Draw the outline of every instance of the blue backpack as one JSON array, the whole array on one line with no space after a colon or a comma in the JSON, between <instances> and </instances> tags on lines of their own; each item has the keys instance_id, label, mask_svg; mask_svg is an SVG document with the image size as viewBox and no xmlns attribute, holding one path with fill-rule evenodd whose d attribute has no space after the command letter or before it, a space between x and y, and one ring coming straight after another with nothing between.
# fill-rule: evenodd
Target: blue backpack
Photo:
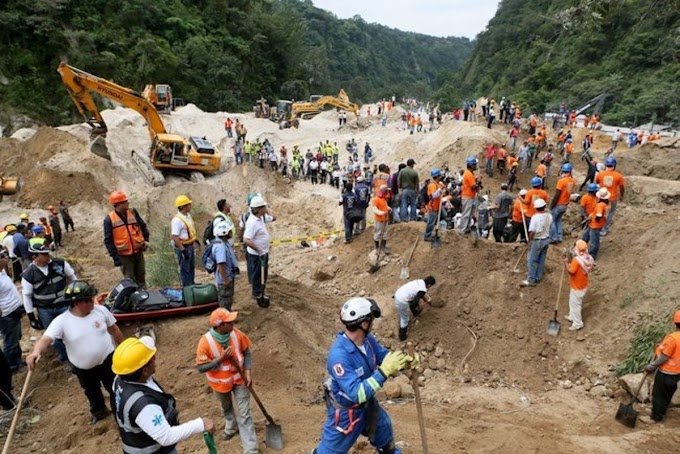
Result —
<instances>
[{"instance_id":1,"label":"blue backpack","mask_svg":"<svg viewBox=\"0 0 680 454\"><path fill-rule=\"evenodd\" d=\"M222 241L218 240L212 240L205 248L202 255L202 263L205 270L211 274L216 272L217 266L213 253L213 245L217 243Z\"/></svg>"}]
</instances>

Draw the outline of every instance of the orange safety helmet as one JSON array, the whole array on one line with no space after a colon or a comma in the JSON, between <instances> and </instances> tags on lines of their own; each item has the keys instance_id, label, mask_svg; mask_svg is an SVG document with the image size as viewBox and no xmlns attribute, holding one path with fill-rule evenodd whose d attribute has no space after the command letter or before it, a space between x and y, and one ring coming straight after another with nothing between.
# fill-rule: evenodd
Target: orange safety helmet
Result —
<instances>
[{"instance_id":1,"label":"orange safety helmet","mask_svg":"<svg viewBox=\"0 0 680 454\"><path fill-rule=\"evenodd\" d=\"M673 322L677 324L680 324L680 310L679 310L675 312L673 318Z\"/></svg>"},{"instance_id":2,"label":"orange safety helmet","mask_svg":"<svg viewBox=\"0 0 680 454\"><path fill-rule=\"evenodd\" d=\"M111 205L114 205L128 201L128 197L127 196L123 191L118 190L111 193L108 200Z\"/></svg>"},{"instance_id":3,"label":"orange safety helmet","mask_svg":"<svg viewBox=\"0 0 680 454\"><path fill-rule=\"evenodd\" d=\"M210 318L210 326L216 327L223 323L227 323L235 321L239 313L235 311L229 311L224 308L218 308L211 313Z\"/></svg>"}]
</instances>

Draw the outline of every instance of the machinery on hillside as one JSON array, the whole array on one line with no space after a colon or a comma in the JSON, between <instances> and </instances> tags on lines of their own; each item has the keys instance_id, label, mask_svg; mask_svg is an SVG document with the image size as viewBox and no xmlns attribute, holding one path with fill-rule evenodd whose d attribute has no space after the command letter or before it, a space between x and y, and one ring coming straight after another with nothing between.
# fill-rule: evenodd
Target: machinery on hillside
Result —
<instances>
[{"instance_id":1,"label":"machinery on hillside","mask_svg":"<svg viewBox=\"0 0 680 454\"><path fill-rule=\"evenodd\" d=\"M309 101L304 101L294 102L283 100L277 101L276 112L272 112L270 119L280 124L280 129L299 126L299 119L309 119L321 113L325 106L332 106L345 111L352 112L358 117L359 111L359 106L351 102L342 88L337 96L325 95L327 96L316 95L312 96Z\"/></svg>"},{"instance_id":2,"label":"machinery on hillside","mask_svg":"<svg viewBox=\"0 0 680 454\"><path fill-rule=\"evenodd\" d=\"M149 152L144 154L132 150L131 155L133 161L152 186L159 186L165 183L164 173L174 173L185 177L194 182L204 181L204 174L219 171L221 162L219 151L203 137L192 136L187 139L182 136L168 133L155 106L137 92L73 67L61 62L57 70L67 91L78 109L92 129L91 134L91 151L101 157L111 160L105 140L108 129L92 95L93 92L112 100L136 111L145 118L151 142Z\"/></svg>"},{"instance_id":3,"label":"machinery on hillside","mask_svg":"<svg viewBox=\"0 0 680 454\"><path fill-rule=\"evenodd\" d=\"M159 113L168 113L174 110L178 107L184 106L186 102L181 98L177 98L173 96L171 86L166 84L147 84L142 92L142 96L153 105Z\"/></svg>"},{"instance_id":4,"label":"machinery on hillside","mask_svg":"<svg viewBox=\"0 0 680 454\"><path fill-rule=\"evenodd\" d=\"M271 109L267 102L267 99L261 98L256 101L256 105L252 107L256 118L271 118Z\"/></svg>"},{"instance_id":5,"label":"machinery on hillside","mask_svg":"<svg viewBox=\"0 0 680 454\"><path fill-rule=\"evenodd\" d=\"M597 113L601 113L603 109L605 101L610 95L606 93L603 93L592 99L588 101L576 110L575 112L577 116L583 113L592 107L593 107L593 114Z\"/></svg>"},{"instance_id":6,"label":"machinery on hillside","mask_svg":"<svg viewBox=\"0 0 680 454\"><path fill-rule=\"evenodd\" d=\"M5 195L12 195L16 193L20 188L20 179L15 177L0 177L0 202Z\"/></svg>"}]
</instances>

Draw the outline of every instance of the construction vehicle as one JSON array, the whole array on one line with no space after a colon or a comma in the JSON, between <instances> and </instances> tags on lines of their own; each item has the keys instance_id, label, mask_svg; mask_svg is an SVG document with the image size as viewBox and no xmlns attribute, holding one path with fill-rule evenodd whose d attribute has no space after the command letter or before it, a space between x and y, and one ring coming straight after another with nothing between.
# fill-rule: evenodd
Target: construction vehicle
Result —
<instances>
[{"instance_id":1,"label":"construction vehicle","mask_svg":"<svg viewBox=\"0 0 680 454\"><path fill-rule=\"evenodd\" d=\"M180 135L169 133L154 105L137 92L83 71L61 62L57 70L68 93L87 123L91 128L91 150L94 154L111 160L105 141L107 126L91 94L96 93L134 110L145 118L151 143L148 153L144 154L131 150L131 156L133 161L152 186L159 186L165 183L165 173L178 174L194 182L204 181L204 174L219 171L221 162L219 151L203 137L192 136L187 139Z\"/></svg>"},{"instance_id":2,"label":"construction vehicle","mask_svg":"<svg viewBox=\"0 0 680 454\"><path fill-rule=\"evenodd\" d=\"M359 111L359 106L351 102L342 88L337 96L329 96L313 95L309 101L294 102L282 100L278 101L276 112L269 116L271 120L279 123L281 129L286 128L299 126L299 119L309 119L321 113L325 106L331 106L353 113L358 117Z\"/></svg>"},{"instance_id":3,"label":"construction vehicle","mask_svg":"<svg viewBox=\"0 0 680 454\"><path fill-rule=\"evenodd\" d=\"M255 106L253 106L253 110L256 118L271 118L271 109L268 104L266 99L261 97L257 102Z\"/></svg>"},{"instance_id":4,"label":"construction vehicle","mask_svg":"<svg viewBox=\"0 0 680 454\"><path fill-rule=\"evenodd\" d=\"M19 191L20 187L20 182L19 178L13 177L0 177L0 202L5 195L12 195Z\"/></svg>"},{"instance_id":5,"label":"construction vehicle","mask_svg":"<svg viewBox=\"0 0 680 454\"><path fill-rule=\"evenodd\" d=\"M154 106L160 113L173 111L173 102L172 91L170 85L164 84L147 84L142 92L142 96Z\"/></svg>"},{"instance_id":6,"label":"construction vehicle","mask_svg":"<svg viewBox=\"0 0 680 454\"><path fill-rule=\"evenodd\" d=\"M610 95L606 93L603 93L592 99L588 101L576 110L575 113L577 116L583 113L587 110L593 107L593 114L597 113L601 113L604 106L605 101Z\"/></svg>"}]
</instances>

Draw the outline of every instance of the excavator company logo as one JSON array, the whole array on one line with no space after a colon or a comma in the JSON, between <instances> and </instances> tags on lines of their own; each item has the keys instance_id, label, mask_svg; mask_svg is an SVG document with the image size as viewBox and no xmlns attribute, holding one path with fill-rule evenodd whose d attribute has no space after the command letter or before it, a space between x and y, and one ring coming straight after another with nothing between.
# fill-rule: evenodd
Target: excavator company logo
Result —
<instances>
[{"instance_id":1,"label":"excavator company logo","mask_svg":"<svg viewBox=\"0 0 680 454\"><path fill-rule=\"evenodd\" d=\"M108 96L121 100L124 98L121 94L114 91L110 90L105 87L97 87L97 90Z\"/></svg>"}]
</instances>

